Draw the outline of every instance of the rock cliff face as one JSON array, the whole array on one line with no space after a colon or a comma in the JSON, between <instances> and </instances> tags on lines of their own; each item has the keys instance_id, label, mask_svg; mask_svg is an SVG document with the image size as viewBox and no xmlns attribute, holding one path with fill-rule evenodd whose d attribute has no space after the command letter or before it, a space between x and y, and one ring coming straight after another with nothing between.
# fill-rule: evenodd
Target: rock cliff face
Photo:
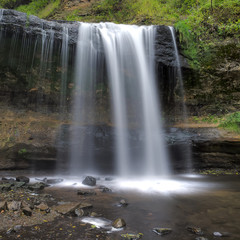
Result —
<instances>
[{"instance_id":1,"label":"rock cliff face","mask_svg":"<svg viewBox=\"0 0 240 240\"><path fill-rule=\"evenodd\" d=\"M62 76L65 70L62 64L62 49L64 38L64 29L68 28L68 42L69 60L67 64L68 69L67 74L68 78L66 95L67 109L71 104L71 94L74 84L73 80L75 55L78 36L79 23L73 22L47 21L12 10L0 11L0 117L0 169L28 168L31 162L41 160L47 166L55 164L58 147L63 164L68 155L67 137L63 134L69 135L69 117L65 117L65 122L61 121L61 114L60 97ZM240 86L239 65L225 69L218 69L215 73L203 74L189 68L185 59L181 57L186 95L185 100L191 114L198 115L209 113L220 113L240 109ZM171 33L167 26L157 26L155 46L156 52L156 68L158 76L158 82L165 113L169 118L181 110L177 88L179 82L176 75L177 67ZM109 151L98 150L109 146L114 136L112 128L106 126L109 121L105 120L99 125L87 127L98 145L95 153L103 158L110 159L113 154L112 145ZM224 153L210 149L207 153L203 148L204 143L196 141L193 150L198 162L197 167L204 169L204 165L216 168ZM169 148L173 152L184 152L180 149L187 144L192 145L191 141L183 144L180 140L173 147L169 139ZM230 167L239 166L239 153L234 152L227 155L231 162ZM105 114L99 106L101 114L109 115L109 111ZM102 90L98 90L97 94L102 95ZM100 101L107 106L105 99ZM177 154L173 154L173 158L178 158ZM108 119L107 115L100 119ZM181 164L176 168L181 169ZM228 142L223 146L228 146ZM184 158L184 154L180 155Z\"/></svg>"},{"instance_id":2,"label":"rock cliff face","mask_svg":"<svg viewBox=\"0 0 240 240\"><path fill-rule=\"evenodd\" d=\"M68 74L68 79L69 89L73 84L73 70L75 58L75 52L78 35L79 23L74 22L52 21L43 20L33 16L28 17L25 13L21 13L13 10L3 10L0 23L0 37L2 46L0 49L1 53L0 58L0 66L1 96L9 99L9 103L20 106L28 107L32 110L36 109L36 105L43 105L51 111L56 110L60 102L59 99L61 76L64 70L61 65L62 43L64 35L64 28L68 28L68 34L69 60L67 64L70 70ZM171 32L167 26L156 26L156 40L155 44L156 56L156 65L159 81L159 86L162 91L163 101L168 102L173 101L175 88L178 82L171 80L176 71L176 62ZM97 50L103 48L101 42L95 42ZM70 102L71 95L69 93L68 97ZM182 61L186 67L186 61ZM13 88L16 84L18 88ZM173 108L174 103L170 104Z\"/></svg>"}]
</instances>

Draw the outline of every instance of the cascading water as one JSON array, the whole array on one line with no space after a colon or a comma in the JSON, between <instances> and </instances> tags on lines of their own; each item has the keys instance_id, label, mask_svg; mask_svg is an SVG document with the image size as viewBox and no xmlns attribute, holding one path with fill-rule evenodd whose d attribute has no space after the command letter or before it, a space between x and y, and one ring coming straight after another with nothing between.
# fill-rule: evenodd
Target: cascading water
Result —
<instances>
[{"instance_id":1,"label":"cascading water","mask_svg":"<svg viewBox=\"0 0 240 240\"><path fill-rule=\"evenodd\" d=\"M95 170L92 161L82 157L81 153L84 149L84 139L82 139L81 124L85 124L92 119L87 119L88 115L86 110L94 108L92 102L94 98L96 79L96 66L101 64L102 58L98 58L100 39L103 45L112 101L113 123L116 128L116 168L119 175L124 176L138 175L159 176L169 175L168 156L163 137L163 131L161 125L160 109L155 80L154 67L154 49L155 31L154 27L142 27L111 24L113 23L89 24L81 23L79 30L79 36L76 66L76 90L73 111L73 122L78 125L72 137L71 162L71 169L75 170L80 168L88 163L87 170ZM139 140L137 148L132 143L130 131L134 128L138 130L139 136ZM89 96L91 101L86 103Z\"/></svg>"},{"instance_id":2,"label":"cascading water","mask_svg":"<svg viewBox=\"0 0 240 240\"><path fill-rule=\"evenodd\" d=\"M5 9L0 9L0 21L2 21L4 10Z\"/></svg>"},{"instance_id":3,"label":"cascading water","mask_svg":"<svg viewBox=\"0 0 240 240\"><path fill-rule=\"evenodd\" d=\"M176 40L174 29L172 26L169 26L170 31L171 33L174 49L175 57L177 68L177 73L178 83L181 100L182 106L183 120L186 121L187 117L187 110L186 105L184 101L184 91L183 80L181 66L179 56Z\"/></svg>"},{"instance_id":4,"label":"cascading water","mask_svg":"<svg viewBox=\"0 0 240 240\"><path fill-rule=\"evenodd\" d=\"M187 108L184 99L185 94L184 91L184 87L183 82L182 71L179 56L176 40L174 28L171 26L169 26L169 28L171 32L174 49L175 56L177 68L177 72L178 84L181 99L182 111L183 122L186 124L188 120ZM189 145L186 145L185 148L185 163L186 167L184 167L188 170L192 169L191 154L191 150Z\"/></svg>"},{"instance_id":5,"label":"cascading water","mask_svg":"<svg viewBox=\"0 0 240 240\"><path fill-rule=\"evenodd\" d=\"M74 103L72 112L73 116L73 121L71 134L70 165L70 171L76 173L94 170L93 158L93 154L94 144L92 136L87 133L88 129L83 126L94 122L95 108L95 99L97 75L97 66L98 54L99 52L94 44L95 41L99 42L99 35L96 34L96 28L92 24L81 23L79 27L79 34L77 46L77 51L75 71L75 82Z\"/></svg>"},{"instance_id":6,"label":"cascading water","mask_svg":"<svg viewBox=\"0 0 240 240\"><path fill-rule=\"evenodd\" d=\"M67 26L63 26L63 30L62 35L63 33L62 40L61 59L62 74L61 75L61 88L60 105L60 109L62 117L64 118L64 114L65 114L67 110L66 107L66 101L67 83L68 66L69 54L69 41L68 28Z\"/></svg>"},{"instance_id":7,"label":"cascading water","mask_svg":"<svg viewBox=\"0 0 240 240\"><path fill-rule=\"evenodd\" d=\"M163 176L168 174L167 159L167 155L162 134L158 100L156 89L154 74L154 27L143 27L109 24L100 24L100 32L102 37L106 55L107 66L109 74L109 79L112 90L112 97L114 109L113 108L117 134L116 139L117 168L120 175L125 175L136 174L135 169L137 173L149 175L159 175ZM131 122L128 115L134 112L134 118L143 136L142 145L139 149L142 154L131 154L131 146L128 139Z\"/></svg>"}]
</instances>

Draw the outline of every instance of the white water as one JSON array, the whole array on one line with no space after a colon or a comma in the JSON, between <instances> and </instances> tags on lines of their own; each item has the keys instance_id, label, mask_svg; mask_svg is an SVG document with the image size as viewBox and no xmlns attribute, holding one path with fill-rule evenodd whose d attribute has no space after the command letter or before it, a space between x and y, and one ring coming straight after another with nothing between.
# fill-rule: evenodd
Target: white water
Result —
<instances>
[{"instance_id":1,"label":"white water","mask_svg":"<svg viewBox=\"0 0 240 240\"><path fill-rule=\"evenodd\" d=\"M67 83L68 67L69 49L69 41L68 28L67 26L63 26L62 39L61 59L62 74L61 75L61 89L60 104L61 112L64 116L64 114L66 111L66 101Z\"/></svg>"},{"instance_id":2,"label":"white water","mask_svg":"<svg viewBox=\"0 0 240 240\"><path fill-rule=\"evenodd\" d=\"M4 9L0 9L0 21L2 21L3 17Z\"/></svg>"},{"instance_id":3,"label":"white water","mask_svg":"<svg viewBox=\"0 0 240 240\"><path fill-rule=\"evenodd\" d=\"M116 25L112 23L104 23L100 25L100 32L102 37L105 50L110 83L112 90L112 95L114 118L117 132L116 137L116 148L117 167L119 175L123 176L135 174L151 175L169 175L169 170L167 163L168 159L163 138L161 124L159 100L157 95L154 70L154 46L155 34L154 27L142 27L122 25ZM132 147L128 140L129 132L132 123L127 115L134 113L134 119L136 124L142 132L143 138L142 145L139 149L142 154L131 154L130 149ZM133 160L134 164L131 163Z\"/></svg>"},{"instance_id":4,"label":"white water","mask_svg":"<svg viewBox=\"0 0 240 240\"><path fill-rule=\"evenodd\" d=\"M81 23L79 27L79 34L77 46L77 50L75 72L75 87L74 100L72 112L73 118L73 129L71 134L70 169L71 172L89 172L94 171L94 168L92 152L94 147L93 144L93 140L90 135L89 139L84 138L85 135L86 137L85 130L82 126L87 124L91 124L94 119L95 102L95 98L97 75L97 69L98 51L94 45L94 41L99 41L99 37L96 33L94 25L85 23Z\"/></svg>"},{"instance_id":5,"label":"white water","mask_svg":"<svg viewBox=\"0 0 240 240\"><path fill-rule=\"evenodd\" d=\"M169 174L168 160L168 156L163 137L163 133L161 123L160 109L154 70L154 49L155 31L154 27L142 27L126 25L118 25L111 23L91 24L81 23L79 30L79 38L77 46L77 53L75 81L75 93L73 111L73 121L75 125L75 129L71 137L71 165L70 170L72 171L81 169L94 170L93 157L90 150L88 156L81 156L81 152L85 151L86 140L82 138L81 125L91 123L94 116L90 114L94 109L95 90L97 75L97 65L102 65L98 57L100 40L103 44L112 102L113 124L116 129L116 148L115 152L117 175L124 176L140 175L151 176L165 176ZM137 129L139 133L139 144L137 147L132 144L130 133L132 128ZM88 164L87 168L82 166Z\"/></svg>"},{"instance_id":6,"label":"white water","mask_svg":"<svg viewBox=\"0 0 240 240\"><path fill-rule=\"evenodd\" d=\"M169 28L171 32L172 38L174 49L176 63L177 67L177 71L178 83L182 100L183 117L185 121L187 118L187 110L186 105L184 101L184 95L185 95L184 91L183 80L181 66L179 56L176 40L174 29L172 26L169 26Z\"/></svg>"},{"instance_id":7,"label":"white water","mask_svg":"<svg viewBox=\"0 0 240 240\"><path fill-rule=\"evenodd\" d=\"M188 120L187 108L185 103L184 98L185 95L183 82L182 71L179 56L176 40L174 28L171 26L169 26L169 28L171 32L173 43L177 68L178 83L180 91L181 97L182 110L183 122L187 124ZM187 171L192 169L191 152L190 146L185 145L185 163Z\"/></svg>"}]
</instances>

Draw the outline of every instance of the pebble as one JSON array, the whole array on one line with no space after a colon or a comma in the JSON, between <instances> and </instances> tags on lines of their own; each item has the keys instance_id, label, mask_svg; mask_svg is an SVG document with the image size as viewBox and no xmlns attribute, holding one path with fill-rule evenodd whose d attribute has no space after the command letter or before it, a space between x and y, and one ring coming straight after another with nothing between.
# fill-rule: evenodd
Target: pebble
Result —
<instances>
[{"instance_id":1,"label":"pebble","mask_svg":"<svg viewBox=\"0 0 240 240\"><path fill-rule=\"evenodd\" d=\"M172 229L170 228L154 228L153 231L155 233L162 236L163 235L164 235L168 234L172 232Z\"/></svg>"},{"instance_id":2,"label":"pebble","mask_svg":"<svg viewBox=\"0 0 240 240\"><path fill-rule=\"evenodd\" d=\"M203 232L201 228L197 227L194 227L191 226L187 227L187 229L188 231L197 235L203 235Z\"/></svg>"},{"instance_id":3,"label":"pebble","mask_svg":"<svg viewBox=\"0 0 240 240\"><path fill-rule=\"evenodd\" d=\"M121 218L117 218L113 223L112 226L115 228L122 228L126 226L126 224L125 220Z\"/></svg>"}]
</instances>

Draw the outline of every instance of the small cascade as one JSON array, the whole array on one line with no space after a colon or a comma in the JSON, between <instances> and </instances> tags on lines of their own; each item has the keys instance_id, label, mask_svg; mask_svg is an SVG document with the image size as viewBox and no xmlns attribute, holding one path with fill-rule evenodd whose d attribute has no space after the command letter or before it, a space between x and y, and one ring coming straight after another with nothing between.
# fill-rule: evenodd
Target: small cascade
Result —
<instances>
[{"instance_id":1,"label":"small cascade","mask_svg":"<svg viewBox=\"0 0 240 240\"><path fill-rule=\"evenodd\" d=\"M0 23L2 21L3 17L4 9L0 9Z\"/></svg>"},{"instance_id":2,"label":"small cascade","mask_svg":"<svg viewBox=\"0 0 240 240\"><path fill-rule=\"evenodd\" d=\"M69 51L69 41L68 28L67 26L63 26L62 39L61 58L61 89L60 100L60 104L61 118L64 118L64 116L67 110L66 107L66 101L67 83L68 69Z\"/></svg>"},{"instance_id":3,"label":"small cascade","mask_svg":"<svg viewBox=\"0 0 240 240\"><path fill-rule=\"evenodd\" d=\"M174 28L171 26L169 26L169 28L171 32L174 49L175 56L177 68L177 79L178 79L177 83L180 94L182 107L182 111L183 121L186 121L187 119L187 110L186 105L184 99L185 94L184 91L184 87L183 82L182 71L179 56L176 40Z\"/></svg>"},{"instance_id":4,"label":"small cascade","mask_svg":"<svg viewBox=\"0 0 240 240\"><path fill-rule=\"evenodd\" d=\"M4 9L0 9L0 23L2 21L3 17ZM2 39L3 30L2 32L2 28L0 25L0 43Z\"/></svg>"},{"instance_id":5,"label":"small cascade","mask_svg":"<svg viewBox=\"0 0 240 240\"><path fill-rule=\"evenodd\" d=\"M169 26L169 28L171 32L173 43L175 55L176 62L177 68L177 72L178 86L180 94L181 100L182 109L182 113L183 123L186 124L187 124L188 120L187 108L184 100L184 96L185 96L183 80L182 71L180 62L178 50L176 40L174 28L171 26ZM188 170L192 169L191 152L190 146L186 144L184 153L185 157L185 161L186 169Z\"/></svg>"},{"instance_id":6,"label":"small cascade","mask_svg":"<svg viewBox=\"0 0 240 240\"><path fill-rule=\"evenodd\" d=\"M43 79L46 77L47 71L51 71L52 56L53 50L54 36L55 32L51 29L51 30L47 32L46 30L42 29L42 39L41 43L42 43L41 51L40 70L40 75Z\"/></svg>"}]
</instances>

